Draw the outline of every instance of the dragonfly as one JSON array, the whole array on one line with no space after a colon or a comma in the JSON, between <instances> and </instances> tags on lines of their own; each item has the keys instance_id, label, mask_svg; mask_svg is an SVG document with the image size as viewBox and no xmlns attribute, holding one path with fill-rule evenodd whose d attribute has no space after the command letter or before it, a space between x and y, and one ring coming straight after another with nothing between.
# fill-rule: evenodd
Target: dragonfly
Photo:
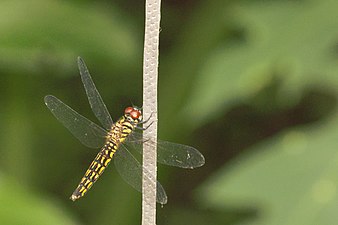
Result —
<instances>
[{"instance_id":1,"label":"dragonfly","mask_svg":"<svg viewBox=\"0 0 338 225\"><path fill-rule=\"evenodd\" d=\"M205 161L204 156L196 149L190 146L144 137L142 131L151 125L150 118L143 119L141 107L131 106L125 108L123 116L114 123L108 110L92 79L87 67L83 59L78 57L77 61L82 82L92 111L102 126L100 126L81 115L53 95L45 95L44 102L53 115L84 145L90 148L101 149L90 165L82 179L70 198L74 201L84 196L102 174L111 161L114 161L115 167L123 179L131 186L138 191L142 193L142 170L146 170L131 152L142 154L142 144L157 146L157 159L159 163L176 167L192 169L204 165ZM161 204L167 204L167 196L163 186L145 171L146 179L150 179L156 183L156 201ZM149 124L144 128L142 125Z\"/></svg>"}]
</instances>

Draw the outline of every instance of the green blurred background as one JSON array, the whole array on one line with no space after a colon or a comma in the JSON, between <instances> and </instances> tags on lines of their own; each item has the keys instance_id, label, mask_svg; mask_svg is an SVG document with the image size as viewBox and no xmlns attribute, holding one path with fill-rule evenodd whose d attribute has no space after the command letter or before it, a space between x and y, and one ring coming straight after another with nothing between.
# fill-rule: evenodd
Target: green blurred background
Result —
<instances>
[{"instance_id":1,"label":"green blurred background","mask_svg":"<svg viewBox=\"0 0 338 225\"><path fill-rule=\"evenodd\" d=\"M338 0L310 0L288 1L284 0L194 1L169 0L162 2L159 96L159 135L161 139L192 145L200 150L206 157L206 166L193 170L174 169L159 165L159 178L169 197L168 204L158 208L158 225L182 224L263 225L335 225L338 220L338 117L337 107L338 87ZM96 84L115 120L131 102L142 105L142 64L144 25L144 2L129 0L72 1L50 0L0 0L0 224L10 225L83 224L141 224L141 195L123 182L112 165L84 198L76 202L69 201L69 197L97 152L82 146L52 115L42 101L46 94L55 95L84 115L95 121L89 107L76 65L76 56L84 58Z\"/></svg>"}]
</instances>

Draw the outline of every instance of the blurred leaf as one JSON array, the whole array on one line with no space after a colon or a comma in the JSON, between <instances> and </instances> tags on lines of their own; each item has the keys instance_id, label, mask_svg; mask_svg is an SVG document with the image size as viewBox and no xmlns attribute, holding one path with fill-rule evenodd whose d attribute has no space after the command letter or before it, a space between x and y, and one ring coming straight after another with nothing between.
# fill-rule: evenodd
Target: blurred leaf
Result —
<instances>
[{"instance_id":1,"label":"blurred leaf","mask_svg":"<svg viewBox=\"0 0 338 225\"><path fill-rule=\"evenodd\" d=\"M189 114L190 123L197 126L196 122L202 123L212 115L216 115L232 106L234 102L238 102L256 94L277 76L282 75L282 87L279 96L280 104L287 104L291 105L297 102L304 88L315 85L320 87L334 89L337 93L338 79L337 47L338 37L338 1L331 0L319 1L310 1L255 1L242 3L238 2L228 9L223 9L225 14L230 12L237 28L244 27L245 44L239 44L227 43L223 40L208 56L203 56L206 60L199 71L197 80L192 86L193 92L182 114Z\"/></svg>"},{"instance_id":2,"label":"blurred leaf","mask_svg":"<svg viewBox=\"0 0 338 225\"><path fill-rule=\"evenodd\" d=\"M16 182L14 182L4 176L0 176L0 201L2 205L0 212L0 216L1 224L12 225L23 225L21 224L30 225L51 225L55 224L72 225L77 224L64 209L57 205L55 200L51 201L47 199L44 199L42 193L39 193L39 195L33 193L23 186Z\"/></svg>"},{"instance_id":3,"label":"blurred leaf","mask_svg":"<svg viewBox=\"0 0 338 225\"><path fill-rule=\"evenodd\" d=\"M162 225L183 224L188 224L201 225L212 224L219 225L217 224L227 225L238 224L239 221L248 220L246 219L255 217L254 212L247 211L239 212L229 211L225 209L217 209L206 207L193 208L192 204L189 208L185 205L176 205L175 207L165 206L165 211L158 210L159 217L158 218L158 224Z\"/></svg>"},{"instance_id":4,"label":"blurred leaf","mask_svg":"<svg viewBox=\"0 0 338 225\"><path fill-rule=\"evenodd\" d=\"M37 74L47 68L53 68L52 72L56 74L63 74L75 71L74 63L76 58L79 54L84 57L89 56L97 60L96 66L106 68L107 64L114 68L120 69L130 68L132 61L136 59L136 40L130 28L130 24L118 10L111 7L107 10L101 5L93 3L48 0L35 0L21 1L16 0L12 1L1 1L0 6L0 48L3 50L0 58L0 67L17 72Z\"/></svg>"},{"instance_id":5,"label":"blurred leaf","mask_svg":"<svg viewBox=\"0 0 338 225\"><path fill-rule=\"evenodd\" d=\"M212 1L201 1L193 10L189 10L191 14L187 20L176 25L183 26L180 32L177 36L178 40L174 44L170 53L161 59L160 73L159 106L163 126L162 127L166 128L160 131L166 138L170 132L177 137L182 137L190 132L191 130L187 123L192 121L186 115L180 116L175 116L174 120L172 119L187 103L190 93L196 82L196 75L207 58L210 51L220 39L229 33L225 28L223 21L224 17L224 9L229 3L224 0L216 0ZM177 31L175 26L175 33ZM166 123L164 121L171 121ZM195 124L201 124L199 122Z\"/></svg>"},{"instance_id":6,"label":"blurred leaf","mask_svg":"<svg viewBox=\"0 0 338 225\"><path fill-rule=\"evenodd\" d=\"M215 207L257 208L260 215L258 221L252 221L248 224L290 225L333 224L337 221L338 199L337 191L338 183L338 116L327 121L325 125L320 126L316 125L297 130L291 130L253 149L250 153L235 160L215 177L211 179L202 189L204 196L202 200L204 205Z\"/></svg>"}]
</instances>

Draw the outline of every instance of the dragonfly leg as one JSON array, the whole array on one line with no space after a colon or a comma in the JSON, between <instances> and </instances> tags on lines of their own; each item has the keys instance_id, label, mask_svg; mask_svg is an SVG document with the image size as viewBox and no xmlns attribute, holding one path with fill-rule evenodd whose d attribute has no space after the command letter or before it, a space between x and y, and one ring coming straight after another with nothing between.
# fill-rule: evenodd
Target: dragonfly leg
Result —
<instances>
[{"instance_id":1,"label":"dragonfly leg","mask_svg":"<svg viewBox=\"0 0 338 225\"><path fill-rule=\"evenodd\" d=\"M145 120L142 121L138 124L143 124L149 122L149 121L151 118L153 114L153 112L151 112L150 116Z\"/></svg>"},{"instance_id":2,"label":"dragonfly leg","mask_svg":"<svg viewBox=\"0 0 338 225\"><path fill-rule=\"evenodd\" d=\"M141 130L145 130L149 128L153 123L153 120L149 125L145 127L141 127L137 126L134 128Z\"/></svg>"},{"instance_id":3,"label":"dragonfly leg","mask_svg":"<svg viewBox=\"0 0 338 225\"><path fill-rule=\"evenodd\" d=\"M145 139L145 138L141 140L131 139L128 140L129 143L137 143L138 144L145 143L151 140L150 138Z\"/></svg>"}]
</instances>

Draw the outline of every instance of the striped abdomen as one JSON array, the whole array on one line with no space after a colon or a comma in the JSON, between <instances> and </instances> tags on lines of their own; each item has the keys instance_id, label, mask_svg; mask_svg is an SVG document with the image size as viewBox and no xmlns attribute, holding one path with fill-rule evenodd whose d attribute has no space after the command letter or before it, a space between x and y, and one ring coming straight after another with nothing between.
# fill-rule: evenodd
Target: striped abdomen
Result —
<instances>
[{"instance_id":1,"label":"striped abdomen","mask_svg":"<svg viewBox=\"0 0 338 225\"><path fill-rule=\"evenodd\" d=\"M84 176L81 180L78 186L70 198L70 199L74 201L81 197L85 195L85 194L92 186L104 171L107 166L108 166L114 155L119 146L133 130L135 125L134 126L122 117L122 118L113 125L111 130L108 134L106 144L102 148L93 161L87 170Z\"/></svg>"}]
</instances>

